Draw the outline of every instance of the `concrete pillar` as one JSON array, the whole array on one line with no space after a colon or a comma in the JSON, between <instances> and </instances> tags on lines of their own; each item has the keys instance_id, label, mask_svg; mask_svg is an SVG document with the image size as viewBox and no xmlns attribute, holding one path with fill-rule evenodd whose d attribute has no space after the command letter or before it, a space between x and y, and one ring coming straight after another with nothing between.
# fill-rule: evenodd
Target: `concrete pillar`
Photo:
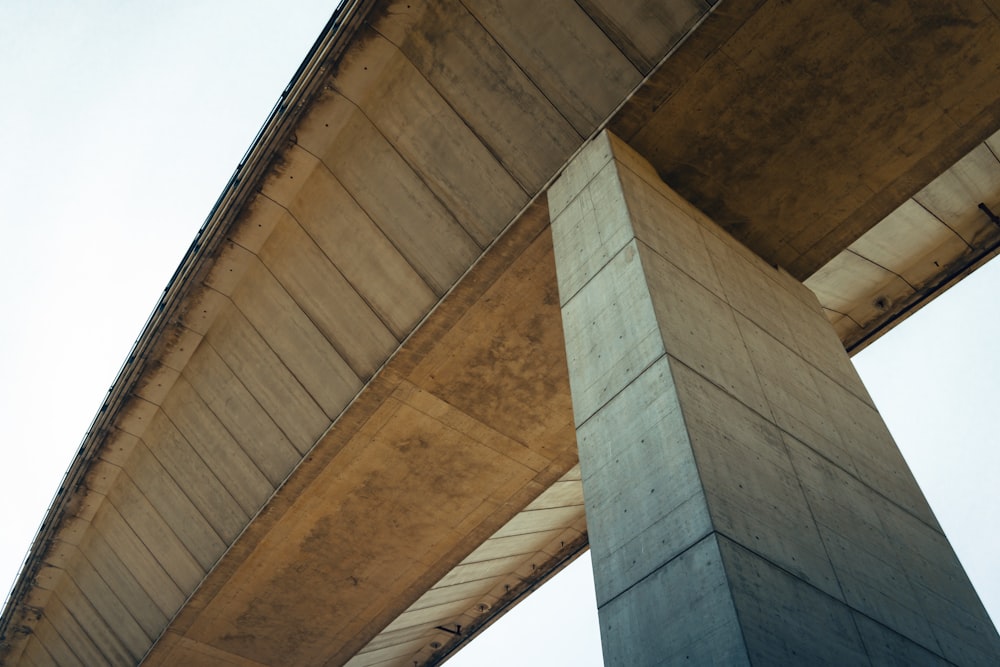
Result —
<instances>
[{"instance_id":1,"label":"concrete pillar","mask_svg":"<svg viewBox=\"0 0 1000 667\"><path fill-rule=\"evenodd\" d=\"M651 166L621 141L606 133L593 141L567 168L548 196L605 660L607 665L735 664L1000 664L1000 639L840 343L811 292L787 274L765 263L663 184Z\"/></svg>"}]
</instances>

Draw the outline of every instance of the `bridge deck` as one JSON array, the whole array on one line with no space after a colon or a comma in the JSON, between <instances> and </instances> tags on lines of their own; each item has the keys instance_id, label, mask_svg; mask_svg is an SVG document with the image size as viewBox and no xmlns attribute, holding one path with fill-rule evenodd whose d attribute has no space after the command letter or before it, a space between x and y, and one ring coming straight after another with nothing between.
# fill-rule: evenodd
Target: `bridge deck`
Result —
<instances>
[{"instance_id":1,"label":"bridge deck","mask_svg":"<svg viewBox=\"0 0 1000 667\"><path fill-rule=\"evenodd\" d=\"M848 347L864 344L994 251L1000 233L977 205L1000 206L1000 168L991 136L1000 126L998 18L983 2L964 0L922 15L919 3L750 3L561 1L541 2L434 1L350 3L314 49L277 115L185 262L101 413L36 544L0 624L5 662L121 664L355 664L433 662L586 546L544 188L590 136L606 124L650 160L666 181L764 258L788 269L818 292Z\"/></svg>"}]
</instances>

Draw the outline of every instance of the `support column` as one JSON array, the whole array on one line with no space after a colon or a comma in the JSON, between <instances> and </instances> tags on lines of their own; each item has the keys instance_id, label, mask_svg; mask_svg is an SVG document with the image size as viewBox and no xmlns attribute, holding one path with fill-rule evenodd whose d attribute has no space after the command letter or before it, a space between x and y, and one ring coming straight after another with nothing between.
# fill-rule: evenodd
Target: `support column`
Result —
<instances>
[{"instance_id":1,"label":"support column","mask_svg":"<svg viewBox=\"0 0 1000 667\"><path fill-rule=\"evenodd\" d=\"M593 141L568 167L549 192L549 205L605 661L607 665L714 664L1000 664L1000 639L838 339L809 289L744 248L660 181L651 165L607 132Z\"/></svg>"}]
</instances>

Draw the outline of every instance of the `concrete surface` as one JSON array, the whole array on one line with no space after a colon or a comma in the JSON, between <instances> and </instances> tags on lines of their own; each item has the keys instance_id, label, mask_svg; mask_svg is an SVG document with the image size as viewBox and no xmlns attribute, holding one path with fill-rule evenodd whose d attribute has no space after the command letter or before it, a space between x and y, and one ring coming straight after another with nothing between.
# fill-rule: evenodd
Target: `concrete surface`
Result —
<instances>
[{"instance_id":1,"label":"concrete surface","mask_svg":"<svg viewBox=\"0 0 1000 667\"><path fill-rule=\"evenodd\" d=\"M967 0L939 4L698 1L427 2L356 0L324 32L180 266L71 466L0 621L0 657L10 664L343 664L376 645L386 664L435 663L470 637L436 630L483 617L473 596L448 601L426 634L379 636L410 609L441 582L467 585L464 573L483 570L494 616L572 557L547 543L510 540L524 524L583 537L578 499L529 511L578 462L548 221L573 203L545 189L592 134L609 124L651 160L654 170L770 264L782 265L800 280L816 272L914 196L948 221L977 210L966 189L972 170L934 181L961 158L988 165L981 148L1000 127L1000 94L991 83L1000 58L993 47L1000 22L990 4ZM826 352L840 344L825 327L797 323L809 335L794 350L831 381L788 391L747 366L747 354L707 328L729 310L661 294L654 307L681 307L698 326L690 336L718 342L717 354L687 362L709 374L733 368L728 389L801 442L823 439L829 418L815 406L865 401L834 391L852 379ZM929 241L939 273L926 268L912 304L884 290L881 272L866 286L836 284L864 272L830 270L829 295L852 294L829 312L855 314L860 328L890 326L895 315L927 298L989 251L996 231L971 219L960 244ZM636 373L631 358L601 368L577 416L611 396L601 382ZM659 244L655 224L645 239L664 256L661 279L685 271L710 289L698 266ZM909 513L922 511L903 480L881 473L879 488ZM604 262L604 241L586 240L591 259L565 281L585 282ZM503 573L468 558L492 538L487 560L509 559ZM892 307L867 321L868 300L889 294ZM736 563L731 546L719 539L705 551ZM849 468L852 460L834 439L827 454ZM726 325L746 332L764 308ZM873 471L893 470L891 457L872 461ZM657 353L654 335L634 352ZM759 354L771 354L764 321ZM880 243L869 243L868 256L878 262ZM906 257L893 270L909 276Z\"/></svg>"},{"instance_id":2,"label":"concrete surface","mask_svg":"<svg viewBox=\"0 0 1000 667\"><path fill-rule=\"evenodd\" d=\"M793 277L761 260L666 186L649 163L609 132L592 141L552 187L552 199L565 203L552 222L571 388L605 658L607 665L714 664L877 664L906 655L907 664L992 664L1000 659L1000 639L814 295Z\"/></svg>"}]
</instances>

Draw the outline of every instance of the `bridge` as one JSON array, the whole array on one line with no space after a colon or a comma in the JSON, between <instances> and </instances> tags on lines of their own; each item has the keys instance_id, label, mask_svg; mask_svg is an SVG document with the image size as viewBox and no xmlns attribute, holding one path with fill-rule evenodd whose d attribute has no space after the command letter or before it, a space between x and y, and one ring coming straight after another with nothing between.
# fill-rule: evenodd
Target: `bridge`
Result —
<instances>
[{"instance_id":1,"label":"bridge","mask_svg":"<svg viewBox=\"0 0 1000 667\"><path fill-rule=\"evenodd\" d=\"M179 268L63 482L0 621L3 664L309 664L402 665L438 663L590 545L592 552L608 664L691 659L762 663L800 661L992 664L1000 641L846 358L996 253L1000 196L997 10L988 2L917 3L647 2L440 2L347 2L331 20Z\"/></svg>"}]
</instances>

